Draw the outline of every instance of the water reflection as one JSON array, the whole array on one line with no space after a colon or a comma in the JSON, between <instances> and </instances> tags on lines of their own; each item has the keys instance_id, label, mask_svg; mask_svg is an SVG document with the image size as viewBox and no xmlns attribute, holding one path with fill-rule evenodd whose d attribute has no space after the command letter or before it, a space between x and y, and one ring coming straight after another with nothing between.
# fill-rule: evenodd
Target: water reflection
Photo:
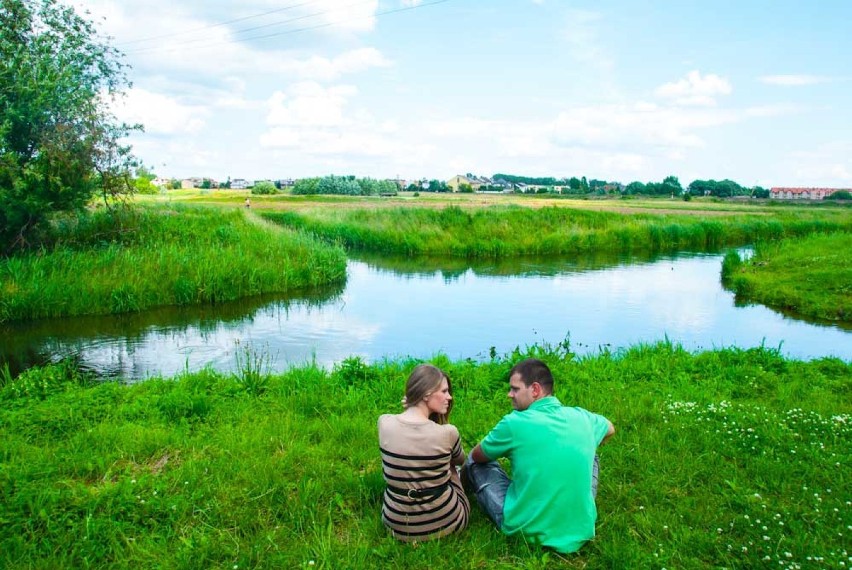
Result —
<instances>
[{"instance_id":1,"label":"water reflection","mask_svg":"<svg viewBox=\"0 0 852 570\"><path fill-rule=\"evenodd\" d=\"M71 354L103 375L137 379L159 373L167 375L208 365L223 370L233 369L238 342L269 352L277 369L310 361L326 366L355 354L368 360L405 356L428 358L441 351L452 358L485 358L492 347L499 353L539 342L557 343L569 335L573 349L581 353L660 340L667 337L691 350L730 346L751 347L761 345L779 347L789 356L806 359L829 355L852 360L852 333L834 325L826 326L788 317L761 306L736 306L733 295L719 285L722 254L684 254L653 256L590 256L567 259L516 259L475 262L449 259L362 257L350 260L346 286L288 300L257 298L215 307L166 309L119 317L99 317L40 321L0 330L0 357L18 367Z\"/></svg>"},{"instance_id":2,"label":"water reflection","mask_svg":"<svg viewBox=\"0 0 852 570\"><path fill-rule=\"evenodd\" d=\"M69 358L78 359L83 367L90 368L105 377L142 378L160 372L171 374L185 368L196 369L203 365L232 360L237 340L244 338L243 330L256 320L268 318L270 311L284 320L292 310L312 310L341 298L345 285L337 284L298 293L288 298L270 295L263 295L215 305L184 307L162 307L143 312L118 315L102 315L55 319L44 319L28 322L0 325L0 362L8 363L12 372L16 373L28 367Z\"/></svg>"},{"instance_id":3,"label":"water reflection","mask_svg":"<svg viewBox=\"0 0 852 570\"><path fill-rule=\"evenodd\" d=\"M457 281L469 272L479 276L508 277L523 277L554 276L560 274L604 269L622 265L653 262L664 257L659 254L638 253L634 254L601 252L593 252L570 257L518 257L494 259L467 259L421 256L416 257L370 254L359 254L350 258L364 263L375 270L388 272L401 276L428 276L440 274L446 282Z\"/></svg>"}]
</instances>

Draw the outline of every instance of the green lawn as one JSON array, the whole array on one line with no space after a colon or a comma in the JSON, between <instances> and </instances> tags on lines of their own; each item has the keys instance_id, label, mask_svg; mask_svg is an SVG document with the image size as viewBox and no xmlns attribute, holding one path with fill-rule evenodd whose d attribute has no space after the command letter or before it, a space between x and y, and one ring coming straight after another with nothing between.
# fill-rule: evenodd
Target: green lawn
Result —
<instances>
[{"instance_id":1,"label":"green lawn","mask_svg":"<svg viewBox=\"0 0 852 570\"><path fill-rule=\"evenodd\" d=\"M759 243L753 256L744 263L734 254L729 254L725 262L724 272L726 285L733 289L742 300L760 303L800 315L833 321L852 322L852 233L837 232L832 234L816 234L796 239L771 243Z\"/></svg>"},{"instance_id":2,"label":"green lawn","mask_svg":"<svg viewBox=\"0 0 852 570\"><path fill-rule=\"evenodd\" d=\"M513 363L528 354L544 358L554 370L560 400L607 415L619 430L611 443L601 448L598 536L577 555L565 557L499 534L476 508L468 530L438 542L404 545L390 537L379 520L383 483L376 437L377 415L398 410L405 379L415 361L385 361L370 366L352 357L329 371L307 365L279 375L266 375L264 356L246 352L237 376L205 371L130 385L90 384L64 365L29 371L13 381L0 373L0 565L11 568L109 567L114 568L752 568L765 567L838 568L851 564L849 542L852 531L852 364L833 359L802 362L785 359L769 348L690 353L667 343L578 358L564 348L530 348L482 363L433 358L454 381L456 404L451 421L459 427L467 451L509 409L505 375Z\"/></svg>"}]
</instances>

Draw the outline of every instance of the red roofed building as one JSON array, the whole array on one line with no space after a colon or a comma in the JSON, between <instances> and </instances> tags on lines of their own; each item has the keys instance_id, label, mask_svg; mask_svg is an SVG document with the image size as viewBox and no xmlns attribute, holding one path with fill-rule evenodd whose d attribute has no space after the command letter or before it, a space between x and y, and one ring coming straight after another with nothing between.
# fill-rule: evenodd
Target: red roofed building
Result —
<instances>
[{"instance_id":1,"label":"red roofed building","mask_svg":"<svg viewBox=\"0 0 852 570\"><path fill-rule=\"evenodd\" d=\"M836 188L815 188L793 187L774 187L770 189L770 197L774 199L784 199L788 200L795 199L825 199L835 192L842 189Z\"/></svg>"}]
</instances>

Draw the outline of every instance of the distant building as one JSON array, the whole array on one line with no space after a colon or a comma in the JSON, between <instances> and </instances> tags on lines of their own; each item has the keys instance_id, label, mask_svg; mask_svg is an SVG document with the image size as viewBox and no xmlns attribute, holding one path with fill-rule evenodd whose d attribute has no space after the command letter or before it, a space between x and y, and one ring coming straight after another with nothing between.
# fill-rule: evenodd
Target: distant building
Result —
<instances>
[{"instance_id":1,"label":"distant building","mask_svg":"<svg viewBox=\"0 0 852 570\"><path fill-rule=\"evenodd\" d=\"M454 192L458 192L462 184L468 185L475 191L479 190L482 186L490 186L494 185L494 181L486 177L480 177L469 174L467 175L456 175L446 182L446 185Z\"/></svg>"},{"instance_id":2,"label":"distant building","mask_svg":"<svg viewBox=\"0 0 852 570\"><path fill-rule=\"evenodd\" d=\"M247 189L249 185L246 179L239 178L231 179L231 189Z\"/></svg>"},{"instance_id":3,"label":"distant building","mask_svg":"<svg viewBox=\"0 0 852 570\"><path fill-rule=\"evenodd\" d=\"M799 199L821 200L840 190L845 190L840 188L817 188L795 187L774 187L770 189L770 197L774 199L790 200Z\"/></svg>"},{"instance_id":4,"label":"distant building","mask_svg":"<svg viewBox=\"0 0 852 570\"><path fill-rule=\"evenodd\" d=\"M203 179L199 177L190 177L192 178L181 179L181 189L187 189L200 188L202 184Z\"/></svg>"}]
</instances>

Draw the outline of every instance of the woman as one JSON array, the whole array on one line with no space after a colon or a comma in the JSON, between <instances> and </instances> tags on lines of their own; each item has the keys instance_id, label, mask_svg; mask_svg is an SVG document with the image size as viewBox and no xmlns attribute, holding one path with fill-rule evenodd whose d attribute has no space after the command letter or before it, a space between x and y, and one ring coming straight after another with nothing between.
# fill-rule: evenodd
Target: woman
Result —
<instances>
[{"instance_id":1,"label":"woman","mask_svg":"<svg viewBox=\"0 0 852 570\"><path fill-rule=\"evenodd\" d=\"M403 403L405 410L400 414L381 415L378 421L379 442L382 458L383 472L387 485L383 500L382 519L397 539L404 541L423 541L448 535L467 527L470 505L462 487L456 466L464 464L465 457L457 428L446 422L453 404L450 380L443 371L429 364L421 364L414 369L408 379Z\"/></svg>"}]
</instances>

